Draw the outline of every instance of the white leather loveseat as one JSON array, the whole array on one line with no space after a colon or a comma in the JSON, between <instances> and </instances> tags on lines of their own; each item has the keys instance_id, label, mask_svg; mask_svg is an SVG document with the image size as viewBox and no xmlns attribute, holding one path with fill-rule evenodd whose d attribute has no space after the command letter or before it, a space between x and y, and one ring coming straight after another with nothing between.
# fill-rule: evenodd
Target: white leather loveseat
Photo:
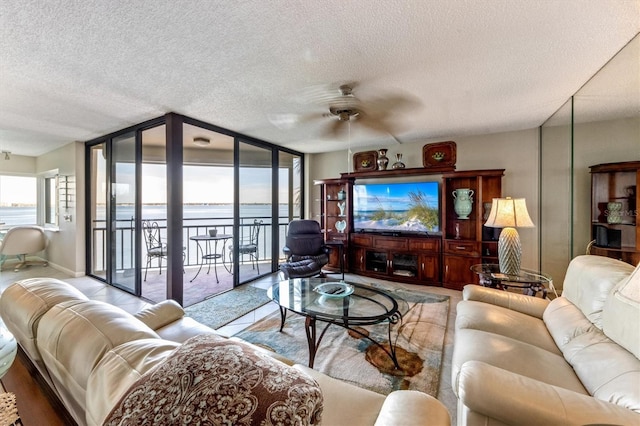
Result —
<instances>
[{"instance_id":1,"label":"white leather loveseat","mask_svg":"<svg viewBox=\"0 0 640 426\"><path fill-rule=\"evenodd\" d=\"M0 297L0 315L24 351L79 425L99 425L109 418L110 412L116 411L133 387L152 373L160 371L167 359L175 358L183 344L204 345L198 339L222 341L222 347L258 353L260 361L243 364L277 363L276 367L287 376L301 376L322 391L322 424L334 426L342 424L349 425L422 424L449 425L449 414L441 403L429 395L413 391L397 391L385 396L333 379L323 374L299 365L292 366L277 355L244 342L237 345L228 345L238 340L211 337L215 331L185 316L182 308L174 301L165 301L132 315L112 305L90 300L71 285L55 279L37 278L17 282L8 287ZM219 368L228 369L227 360ZM156 401L168 395L157 395Z\"/></svg>"},{"instance_id":2,"label":"white leather loveseat","mask_svg":"<svg viewBox=\"0 0 640 426\"><path fill-rule=\"evenodd\" d=\"M571 261L565 277L562 296L551 301L473 285L464 287L463 301L458 304L452 368L452 386L458 397L458 425L584 425L591 424L640 425L640 273L640 269L610 258L586 255L577 257Z\"/></svg>"}]
</instances>

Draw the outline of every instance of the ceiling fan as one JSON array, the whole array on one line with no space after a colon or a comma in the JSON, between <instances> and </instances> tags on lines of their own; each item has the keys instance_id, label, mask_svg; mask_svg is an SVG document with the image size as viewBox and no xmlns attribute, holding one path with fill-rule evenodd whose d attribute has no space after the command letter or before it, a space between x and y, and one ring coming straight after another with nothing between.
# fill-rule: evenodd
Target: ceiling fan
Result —
<instances>
[{"instance_id":1,"label":"ceiling fan","mask_svg":"<svg viewBox=\"0 0 640 426\"><path fill-rule=\"evenodd\" d=\"M393 95L382 97L371 97L362 100L355 96L353 92L356 85L352 83L340 84L336 94L332 88L331 93L327 93L326 87L319 91L317 87L304 93L302 99L303 103L321 105L326 110L300 116L295 121L299 124L319 120L328 124L321 129L321 136L332 138L341 138L352 127L360 126L365 129L392 137L395 142L400 143L394 135L397 130L397 120L393 120L393 116L406 109L417 104L415 100L407 96Z\"/></svg>"},{"instance_id":2,"label":"ceiling fan","mask_svg":"<svg viewBox=\"0 0 640 426\"><path fill-rule=\"evenodd\" d=\"M329 126L325 128L324 134L329 137L340 137L345 131L345 124L351 122L356 126L360 126L374 132L392 136L395 141L400 142L394 135L396 130L391 119L391 116L409 103L406 99L398 96L394 96L382 98L372 98L365 102L357 98L353 93L353 85L349 84L343 84L338 88L339 96L329 100L328 105L329 112L321 115L332 120Z\"/></svg>"}]
</instances>

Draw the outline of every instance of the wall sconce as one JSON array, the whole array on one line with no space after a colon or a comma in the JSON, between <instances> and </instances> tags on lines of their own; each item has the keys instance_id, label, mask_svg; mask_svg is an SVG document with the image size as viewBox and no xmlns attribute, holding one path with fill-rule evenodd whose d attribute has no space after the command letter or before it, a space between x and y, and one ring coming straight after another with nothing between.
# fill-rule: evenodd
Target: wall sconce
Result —
<instances>
[{"instance_id":1,"label":"wall sconce","mask_svg":"<svg viewBox=\"0 0 640 426\"><path fill-rule=\"evenodd\" d=\"M10 160L11 158L10 156L11 152L9 151L2 151L2 154L4 154L4 160Z\"/></svg>"}]
</instances>

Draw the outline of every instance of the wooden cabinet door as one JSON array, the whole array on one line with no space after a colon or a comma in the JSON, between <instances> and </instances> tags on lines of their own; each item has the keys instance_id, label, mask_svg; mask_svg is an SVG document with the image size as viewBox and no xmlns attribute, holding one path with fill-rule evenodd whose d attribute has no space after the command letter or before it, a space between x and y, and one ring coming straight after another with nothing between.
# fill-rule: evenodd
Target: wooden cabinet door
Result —
<instances>
[{"instance_id":1,"label":"wooden cabinet door","mask_svg":"<svg viewBox=\"0 0 640 426\"><path fill-rule=\"evenodd\" d=\"M353 245L350 249L350 260L349 264L352 271L357 272L363 272L365 269L364 263L364 259L365 249L357 246L353 247Z\"/></svg>"},{"instance_id":2,"label":"wooden cabinet door","mask_svg":"<svg viewBox=\"0 0 640 426\"><path fill-rule=\"evenodd\" d=\"M454 289L461 290L467 284L478 284L478 276L470 270L470 266L481 262L481 258L445 255L443 261L444 265L443 282L444 287Z\"/></svg>"},{"instance_id":3,"label":"wooden cabinet door","mask_svg":"<svg viewBox=\"0 0 640 426\"><path fill-rule=\"evenodd\" d=\"M440 264L438 255L421 255L419 261L419 266L420 270L419 275L420 283L436 285L440 285Z\"/></svg>"}]
</instances>

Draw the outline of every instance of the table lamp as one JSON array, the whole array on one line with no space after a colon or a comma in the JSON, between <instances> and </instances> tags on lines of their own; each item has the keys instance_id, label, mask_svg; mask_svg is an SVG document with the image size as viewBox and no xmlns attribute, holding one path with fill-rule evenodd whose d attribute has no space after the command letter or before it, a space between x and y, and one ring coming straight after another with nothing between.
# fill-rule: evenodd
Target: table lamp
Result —
<instances>
[{"instance_id":1,"label":"table lamp","mask_svg":"<svg viewBox=\"0 0 640 426\"><path fill-rule=\"evenodd\" d=\"M494 198L489 216L484 226L495 228L503 228L499 236L498 249L498 253L500 272L509 275L516 275L520 272L521 256L522 250L519 235L516 228L523 227L535 227L527 211L525 198L515 199L509 197L505 198Z\"/></svg>"}]
</instances>

